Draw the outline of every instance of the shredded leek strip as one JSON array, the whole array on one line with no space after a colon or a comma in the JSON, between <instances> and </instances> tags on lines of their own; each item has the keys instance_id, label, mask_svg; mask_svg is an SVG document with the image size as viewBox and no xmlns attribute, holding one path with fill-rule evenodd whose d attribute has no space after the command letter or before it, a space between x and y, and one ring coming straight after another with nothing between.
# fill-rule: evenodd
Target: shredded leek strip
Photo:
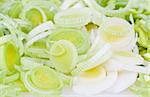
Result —
<instances>
[{"instance_id":1,"label":"shredded leek strip","mask_svg":"<svg viewBox=\"0 0 150 97\"><path fill-rule=\"evenodd\" d=\"M21 69L26 70L30 70L36 67L44 65L39 63L38 63L27 58L23 57L21 59L21 65L22 63Z\"/></svg>"},{"instance_id":2,"label":"shredded leek strip","mask_svg":"<svg viewBox=\"0 0 150 97\"><path fill-rule=\"evenodd\" d=\"M33 56L41 58L49 58L49 54L48 54L46 49L36 48L27 48L25 52L25 54L33 57Z\"/></svg>"},{"instance_id":3,"label":"shredded leek strip","mask_svg":"<svg viewBox=\"0 0 150 97\"><path fill-rule=\"evenodd\" d=\"M67 9L72 6L78 2L78 0L65 0L62 4L60 8L62 9L60 10L64 10Z\"/></svg>"},{"instance_id":4,"label":"shredded leek strip","mask_svg":"<svg viewBox=\"0 0 150 97\"><path fill-rule=\"evenodd\" d=\"M110 49L112 47L108 44L105 44L107 45L103 45L105 46L99 50L96 54L89 59L83 62L79 63L72 73L73 74L80 73L80 72L88 70L102 64L103 63L111 57L112 53Z\"/></svg>"},{"instance_id":5,"label":"shredded leek strip","mask_svg":"<svg viewBox=\"0 0 150 97\"><path fill-rule=\"evenodd\" d=\"M70 76L64 75L66 74L59 73L59 74L61 77L63 81L66 85L71 86L72 84L72 77Z\"/></svg>"},{"instance_id":6,"label":"shredded leek strip","mask_svg":"<svg viewBox=\"0 0 150 97\"><path fill-rule=\"evenodd\" d=\"M94 8L98 11L104 13L105 15L112 16L116 16L123 17L124 15L129 13L129 11L131 8L132 2L133 4L132 0L129 0L128 3L125 8L120 9L116 10L107 9L102 7L103 6L98 5L96 1L94 0L84 0L85 3L90 7Z\"/></svg>"},{"instance_id":7,"label":"shredded leek strip","mask_svg":"<svg viewBox=\"0 0 150 97\"><path fill-rule=\"evenodd\" d=\"M28 60L39 63L39 64L43 64L48 66L54 68L54 66L50 60L43 59L39 58L25 57L22 57L23 60Z\"/></svg>"},{"instance_id":8,"label":"shredded leek strip","mask_svg":"<svg viewBox=\"0 0 150 97\"><path fill-rule=\"evenodd\" d=\"M3 83L10 83L19 79L19 73L17 73L6 77L3 79Z\"/></svg>"},{"instance_id":9,"label":"shredded leek strip","mask_svg":"<svg viewBox=\"0 0 150 97\"><path fill-rule=\"evenodd\" d=\"M58 25L62 27L81 27L87 24L91 21L91 13L92 13L90 9L88 8L81 8L83 9L76 8L72 8L70 9L64 10L56 14L54 18L54 22Z\"/></svg>"},{"instance_id":10,"label":"shredded leek strip","mask_svg":"<svg viewBox=\"0 0 150 97\"><path fill-rule=\"evenodd\" d=\"M35 42L46 37L51 33L49 32L44 32L36 36L30 40L26 43L26 47L29 47L30 46Z\"/></svg>"},{"instance_id":11,"label":"shredded leek strip","mask_svg":"<svg viewBox=\"0 0 150 97\"><path fill-rule=\"evenodd\" d=\"M86 7L84 3L81 1L78 2L74 5L70 8L82 8Z\"/></svg>"},{"instance_id":12,"label":"shredded leek strip","mask_svg":"<svg viewBox=\"0 0 150 97\"><path fill-rule=\"evenodd\" d=\"M7 35L0 37L0 46L8 42L12 39L12 35Z\"/></svg>"},{"instance_id":13,"label":"shredded leek strip","mask_svg":"<svg viewBox=\"0 0 150 97\"><path fill-rule=\"evenodd\" d=\"M43 32L49 30L53 27L53 23L51 21L47 21L49 22L46 22L38 26L31 31L29 32L28 37L30 39Z\"/></svg>"}]
</instances>

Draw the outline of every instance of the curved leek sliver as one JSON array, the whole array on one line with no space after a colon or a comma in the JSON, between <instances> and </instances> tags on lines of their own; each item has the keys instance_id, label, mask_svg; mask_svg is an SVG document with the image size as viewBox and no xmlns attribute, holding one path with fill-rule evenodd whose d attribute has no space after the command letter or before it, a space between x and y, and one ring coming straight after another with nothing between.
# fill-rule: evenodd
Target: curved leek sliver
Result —
<instances>
[{"instance_id":1,"label":"curved leek sliver","mask_svg":"<svg viewBox=\"0 0 150 97\"><path fill-rule=\"evenodd\" d=\"M49 30L53 27L53 23L51 21L47 21L49 22L46 22L38 26L31 31L29 32L28 37L30 39L43 32Z\"/></svg>"},{"instance_id":2,"label":"curved leek sliver","mask_svg":"<svg viewBox=\"0 0 150 97\"><path fill-rule=\"evenodd\" d=\"M6 83L4 84L9 83L10 83L19 79L19 73L15 73L17 74L13 74L9 76L4 77L3 79L3 83Z\"/></svg>"},{"instance_id":3,"label":"curved leek sliver","mask_svg":"<svg viewBox=\"0 0 150 97\"><path fill-rule=\"evenodd\" d=\"M49 58L48 50L40 48L36 48L32 47L34 48L26 48L25 53L27 55L32 57L45 58Z\"/></svg>"},{"instance_id":4,"label":"curved leek sliver","mask_svg":"<svg viewBox=\"0 0 150 97\"><path fill-rule=\"evenodd\" d=\"M19 65L20 56L18 50L18 49L15 45L11 43L8 43L2 46L0 46L0 65L6 68L7 68L7 70L11 72L15 71L15 70L14 66L17 65Z\"/></svg>"},{"instance_id":5,"label":"curved leek sliver","mask_svg":"<svg viewBox=\"0 0 150 97\"><path fill-rule=\"evenodd\" d=\"M75 29L56 29L58 30L54 30L49 36L48 39L51 43L51 41L66 40L70 41L75 45L77 49L79 54L83 54L84 53L88 50L90 46L90 42L89 37L87 33L81 30Z\"/></svg>"},{"instance_id":6,"label":"curved leek sliver","mask_svg":"<svg viewBox=\"0 0 150 97\"><path fill-rule=\"evenodd\" d=\"M96 2L96 0L84 0L85 2L88 6L93 8L100 12L106 14L104 15L113 16L117 16L122 17L127 14L128 14L132 6L130 5L134 2L131 2L134 0L129 0L128 3L125 8L120 9L116 10L108 9L103 7Z\"/></svg>"},{"instance_id":7,"label":"curved leek sliver","mask_svg":"<svg viewBox=\"0 0 150 97\"><path fill-rule=\"evenodd\" d=\"M54 65L56 69L57 70L65 73L69 73L75 68L77 60L77 51L75 47L71 42L65 40L61 40L53 44L51 48L50 49L50 59Z\"/></svg>"},{"instance_id":8,"label":"curved leek sliver","mask_svg":"<svg viewBox=\"0 0 150 97\"><path fill-rule=\"evenodd\" d=\"M46 66L40 66L33 69L33 70L23 74L22 77L23 77L23 81L25 85L26 88L31 92L36 94L37 96L38 94L43 96L45 97L49 97L47 96L50 95L48 96L53 95L59 94L61 89L63 85L63 84L58 75L54 70Z\"/></svg>"},{"instance_id":9,"label":"curved leek sliver","mask_svg":"<svg viewBox=\"0 0 150 97\"><path fill-rule=\"evenodd\" d=\"M15 19L16 22L19 27L20 30L25 33L29 33L29 30L30 32L32 28L32 24L30 22L19 19Z\"/></svg>"},{"instance_id":10,"label":"curved leek sliver","mask_svg":"<svg viewBox=\"0 0 150 97\"><path fill-rule=\"evenodd\" d=\"M13 3L8 11L7 15L8 13L8 17L9 16L13 18L18 18L20 13L21 13L23 6L23 5L19 0L17 3L17 1ZM8 7L8 6L7 5L7 7Z\"/></svg>"},{"instance_id":11,"label":"curved leek sliver","mask_svg":"<svg viewBox=\"0 0 150 97\"><path fill-rule=\"evenodd\" d=\"M26 43L26 47L29 47L30 46L35 42L46 37L51 33L49 32L44 32L40 34L31 39Z\"/></svg>"},{"instance_id":12,"label":"curved leek sliver","mask_svg":"<svg viewBox=\"0 0 150 97\"><path fill-rule=\"evenodd\" d=\"M38 66L41 66L41 65L47 65L47 66L54 68L54 66L53 66L52 62L49 60L48 59L41 59L41 58L23 57L21 58L21 63L22 65L25 65L22 67L24 69L24 66L26 67L26 66L29 67L28 70L30 70L30 69ZM32 65L29 65L29 64L32 64ZM33 64L32 63L33 63ZM32 66L33 65L33 66Z\"/></svg>"},{"instance_id":13,"label":"curved leek sliver","mask_svg":"<svg viewBox=\"0 0 150 97\"><path fill-rule=\"evenodd\" d=\"M64 10L67 9L71 6L78 2L78 0L65 0L62 4L60 8L62 9L60 10Z\"/></svg>"},{"instance_id":14,"label":"curved leek sliver","mask_svg":"<svg viewBox=\"0 0 150 97\"><path fill-rule=\"evenodd\" d=\"M83 9L75 8L70 8L72 9L68 9L60 12L56 14L54 18L54 22L58 25L64 27L81 27L87 24L91 21L91 10L88 8L81 8Z\"/></svg>"},{"instance_id":15,"label":"curved leek sliver","mask_svg":"<svg viewBox=\"0 0 150 97\"><path fill-rule=\"evenodd\" d=\"M83 71L85 71L95 67L99 65L100 65L106 61L111 57L112 53L111 49L110 51L111 46L108 44L107 44L102 48L94 55L90 58L82 62L77 65L76 69L73 69L75 70L71 73L73 74L77 74Z\"/></svg>"},{"instance_id":16,"label":"curved leek sliver","mask_svg":"<svg viewBox=\"0 0 150 97\"><path fill-rule=\"evenodd\" d=\"M12 35L7 35L0 37L0 46L8 42L12 39Z\"/></svg>"},{"instance_id":17,"label":"curved leek sliver","mask_svg":"<svg viewBox=\"0 0 150 97\"><path fill-rule=\"evenodd\" d=\"M11 33L15 34L13 33L19 33L18 28L17 30L18 25L16 25L15 21L11 18L5 15L0 13L0 18L1 22L10 32Z\"/></svg>"},{"instance_id":18,"label":"curved leek sliver","mask_svg":"<svg viewBox=\"0 0 150 97\"><path fill-rule=\"evenodd\" d=\"M24 70L32 70L34 68L39 67L37 66L42 66L43 64L38 63L27 58L23 57L21 59L21 68Z\"/></svg>"}]
</instances>

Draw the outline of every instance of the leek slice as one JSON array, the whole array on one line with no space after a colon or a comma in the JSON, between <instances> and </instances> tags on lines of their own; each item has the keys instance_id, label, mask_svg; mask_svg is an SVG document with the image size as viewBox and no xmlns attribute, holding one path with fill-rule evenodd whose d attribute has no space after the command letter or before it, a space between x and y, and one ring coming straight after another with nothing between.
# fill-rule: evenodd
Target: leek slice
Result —
<instances>
[{"instance_id":1,"label":"leek slice","mask_svg":"<svg viewBox=\"0 0 150 97\"><path fill-rule=\"evenodd\" d=\"M63 84L59 77L59 75L52 69L46 66L40 66L33 69L33 70L22 74L23 80L24 83L26 88L32 93L38 95L45 96L43 97L48 97L48 95L51 96L49 95L54 95L59 94L62 88Z\"/></svg>"},{"instance_id":2,"label":"leek slice","mask_svg":"<svg viewBox=\"0 0 150 97\"><path fill-rule=\"evenodd\" d=\"M53 30L51 34L49 35L48 39L51 43L51 41L66 40L70 41L75 45L77 49L79 54L83 54L84 53L88 50L90 46L90 42L88 34L86 32L76 29L70 29L72 28L68 29L60 28L62 29L59 29Z\"/></svg>"},{"instance_id":3,"label":"leek slice","mask_svg":"<svg viewBox=\"0 0 150 97\"><path fill-rule=\"evenodd\" d=\"M26 1L25 6L20 16L22 19L26 19L32 22L32 23L34 27L40 24L49 20L52 20L54 15L55 10L57 10L57 8L51 1L45 0L47 1L40 0L36 1L32 0L27 2Z\"/></svg>"},{"instance_id":4,"label":"leek slice","mask_svg":"<svg viewBox=\"0 0 150 97\"><path fill-rule=\"evenodd\" d=\"M5 2L3 5L2 3L1 10L2 13L7 15L13 18L18 18L20 13L21 13L21 11L23 7L22 2L18 1L9 1Z\"/></svg>"},{"instance_id":5,"label":"leek slice","mask_svg":"<svg viewBox=\"0 0 150 97\"><path fill-rule=\"evenodd\" d=\"M110 50L111 46L109 44L105 44L107 45L103 45L105 46L103 47L97 52L96 53L95 55L94 55L90 58L78 64L77 66L72 73L73 74L77 74L83 71L85 71L93 68L102 64L110 58L112 54L112 51Z\"/></svg>"},{"instance_id":6,"label":"leek slice","mask_svg":"<svg viewBox=\"0 0 150 97\"><path fill-rule=\"evenodd\" d=\"M11 43L8 43L2 46L0 46L0 65L4 67L9 71L11 72L15 71L15 70L14 66L17 65L19 65L20 56L18 50L18 49L15 45Z\"/></svg>"},{"instance_id":7,"label":"leek slice","mask_svg":"<svg viewBox=\"0 0 150 97\"><path fill-rule=\"evenodd\" d=\"M56 70L66 73L70 73L75 67L77 60L77 51L75 47L71 42L64 40L60 40L53 44L50 50L50 58L56 69Z\"/></svg>"},{"instance_id":8,"label":"leek slice","mask_svg":"<svg viewBox=\"0 0 150 97\"><path fill-rule=\"evenodd\" d=\"M32 24L33 24L34 27L42 23L42 22L44 22L44 20L42 14L40 13L40 11L39 11L40 9L38 10L34 8L34 9L32 9L26 12L26 17L29 21L31 21ZM33 15L32 13L34 13ZM35 14L36 14L36 15Z\"/></svg>"},{"instance_id":9,"label":"leek slice","mask_svg":"<svg viewBox=\"0 0 150 97\"><path fill-rule=\"evenodd\" d=\"M131 25L126 21L120 18L116 18L115 17L111 18L107 18L106 20L101 26L99 30L99 34L101 41L102 42L106 43L110 43L112 46L114 50L121 50L119 49L131 51L134 47L136 42L135 43L136 38L135 37L135 33L133 28L132 25Z\"/></svg>"},{"instance_id":10,"label":"leek slice","mask_svg":"<svg viewBox=\"0 0 150 97\"><path fill-rule=\"evenodd\" d=\"M57 13L54 18L54 22L58 25L64 27L81 27L87 24L91 21L91 12L89 8L80 8L82 9L76 8L71 8L66 10L65 10Z\"/></svg>"}]
</instances>

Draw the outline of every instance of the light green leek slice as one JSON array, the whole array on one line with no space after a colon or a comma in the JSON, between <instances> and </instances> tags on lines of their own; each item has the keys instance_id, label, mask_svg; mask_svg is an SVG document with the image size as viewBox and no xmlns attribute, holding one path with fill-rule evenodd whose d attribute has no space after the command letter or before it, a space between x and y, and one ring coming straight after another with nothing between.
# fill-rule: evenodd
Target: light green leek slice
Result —
<instances>
[{"instance_id":1,"label":"light green leek slice","mask_svg":"<svg viewBox=\"0 0 150 97\"><path fill-rule=\"evenodd\" d=\"M70 8L72 9L68 9L57 13L54 18L54 22L58 25L64 27L81 27L87 24L91 21L91 12L89 8L79 8L81 9L77 8Z\"/></svg>"},{"instance_id":2,"label":"light green leek slice","mask_svg":"<svg viewBox=\"0 0 150 97\"><path fill-rule=\"evenodd\" d=\"M21 13L21 11L23 7L22 3L20 2L22 1L8 1L4 3L1 5L1 7L0 12L9 16L13 18L18 18L20 13Z\"/></svg>"},{"instance_id":3,"label":"light green leek slice","mask_svg":"<svg viewBox=\"0 0 150 97\"><path fill-rule=\"evenodd\" d=\"M52 32L49 36L48 39L50 42L53 41L63 40L67 40L71 42L75 45L77 49L79 54L83 54L86 53L90 46L90 40L88 35L89 34L85 32L77 29L70 29L60 28L62 29L57 29L53 31Z\"/></svg>"},{"instance_id":4,"label":"light green leek slice","mask_svg":"<svg viewBox=\"0 0 150 97\"><path fill-rule=\"evenodd\" d=\"M59 94L62 88L63 84L59 77L59 75L52 69L46 66L40 66L33 69L33 70L22 74L23 80L24 83L26 88L32 93L38 95L43 95L40 97L44 96L42 97L49 97L50 95L54 95Z\"/></svg>"},{"instance_id":5,"label":"light green leek slice","mask_svg":"<svg viewBox=\"0 0 150 97\"><path fill-rule=\"evenodd\" d=\"M43 21L43 17L39 10L38 10L34 8L35 9L32 9L26 12L26 17L30 22L31 20L31 24L32 23L34 27L42 23ZM33 15L33 13L34 13L34 14Z\"/></svg>"},{"instance_id":6,"label":"light green leek slice","mask_svg":"<svg viewBox=\"0 0 150 97\"><path fill-rule=\"evenodd\" d=\"M59 41L58 41L52 45L52 47L50 49L50 59L54 65L56 69L57 70L65 73L69 73L75 68L77 60L77 51L75 47L71 42L65 40L61 40Z\"/></svg>"},{"instance_id":7,"label":"light green leek slice","mask_svg":"<svg viewBox=\"0 0 150 97\"><path fill-rule=\"evenodd\" d=\"M20 13L21 13L23 6L21 2L19 1L17 1L13 3L8 11L8 16L12 17L13 18L18 18Z\"/></svg>"},{"instance_id":8,"label":"light green leek slice","mask_svg":"<svg viewBox=\"0 0 150 97\"><path fill-rule=\"evenodd\" d=\"M40 67L39 69L39 67L32 70L31 79L34 84L39 88L44 89L54 89L58 88L60 84L59 79L60 78L55 77L58 75L56 74L55 74L54 70L51 69L47 67L42 66L44 67Z\"/></svg>"},{"instance_id":9,"label":"light green leek slice","mask_svg":"<svg viewBox=\"0 0 150 97\"><path fill-rule=\"evenodd\" d=\"M2 46L0 46L0 65L6 68L7 68L7 70L11 72L15 71L15 70L14 66L17 65L19 65L20 56L18 50L18 49L15 45L11 43L8 43Z\"/></svg>"},{"instance_id":10,"label":"light green leek slice","mask_svg":"<svg viewBox=\"0 0 150 97\"><path fill-rule=\"evenodd\" d=\"M56 5L54 3L49 0L44 0L46 1L41 0L33 1L35 0L31 0L27 2L23 2L26 4L24 4L25 6L22 12L21 13L20 17L23 19L26 19L32 22L33 26L35 27L40 24L49 20L53 20L53 18L54 14L57 9Z\"/></svg>"}]
</instances>

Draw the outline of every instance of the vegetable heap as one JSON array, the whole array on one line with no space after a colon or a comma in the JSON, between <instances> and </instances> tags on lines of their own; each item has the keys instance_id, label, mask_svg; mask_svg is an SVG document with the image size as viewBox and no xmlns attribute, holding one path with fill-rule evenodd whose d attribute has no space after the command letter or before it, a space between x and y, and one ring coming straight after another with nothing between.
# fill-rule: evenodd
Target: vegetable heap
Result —
<instances>
[{"instance_id":1,"label":"vegetable heap","mask_svg":"<svg viewBox=\"0 0 150 97\"><path fill-rule=\"evenodd\" d=\"M0 0L0 97L23 97L22 93L30 93L38 97L58 97L62 95L63 91L66 87L73 91L75 94L86 95L92 95L101 94L102 92L119 93L127 89L140 96L141 97L148 97L150 90L150 0Z\"/></svg>"}]
</instances>

